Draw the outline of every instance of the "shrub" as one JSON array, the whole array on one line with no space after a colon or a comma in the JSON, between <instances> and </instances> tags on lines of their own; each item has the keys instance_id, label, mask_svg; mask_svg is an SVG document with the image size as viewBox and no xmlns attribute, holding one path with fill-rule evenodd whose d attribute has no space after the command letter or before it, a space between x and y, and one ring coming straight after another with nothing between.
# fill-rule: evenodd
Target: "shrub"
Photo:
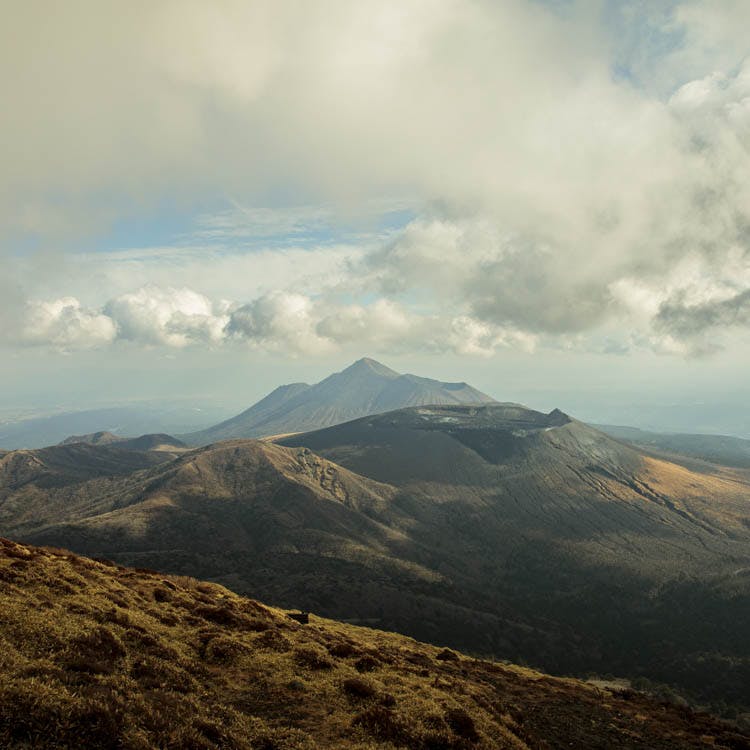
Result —
<instances>
[{"instance_id":1,"label":"shrub","mask_svg":"<svg viewBox=\"0 0 750 750\"><path fill-rule=\"evenodd\" d=\"M460 658L458 654L450 649L445 648L436 655L436 659L446 661L458 661Z\"/></svg>"},{"instance_id":2,"label":"shrub","mask_svg":"<svg viewBox=\"0 0 750 750\"><path fill-rule=\"evenodd\" d=\"M291 642L280 632L276 629L271 629L266 631L259 637L255 640L255 644L262 648L278 652L286 652L290 650L292 646Z\"/></svg>"},{"instance_id":3,"label":"shrub","mask_svg":"<svg viewBox=\"0 0 750 750\"><path fill-rule=\"evenodd\" d=\"M173 597L172 593L169 589L162 587L158 587L153 590L152 594L153 598L157 602L164 602L171 601Z\"/></svg>"},{"instance_id":4,"label":"shrub","mask_svg":"<svg viewBox=\"0 0 750 750\"><path fill-rule=\"evenodd\" d=\"M358 650L350 643L345 641L339 641L328 646L328 652L333 656L339 658L346 658L357 654Z\"/></svg>"},{"instance_id":5,"label":"shrub","mask_svg":"<svg viewBox=\"0 0 750 750\"><path fill-rule=\"evenodd\" d=\"M354 667L360 672L370 672L376 669L381 665L379 661L372 656L368 655L364 655L355 662Z\"/></svg>"},{"instance_id":6,"label":"shrub","mask_svg":"<svg viewBox=\"0 0 750 750\"><path fill-rule=\"evenodd\" d=\"M247 647L238 641L227 637L222 636L209 640L206 645L203 656L205 660L211 663L224 664L235 661L241 654L247 651Z\"/></svg>"},{"instance_id":7,"label":"shrub","mask_svg":"<svg viewBox=\"0 0 750 750\"><path fill-rule=\"evenodd\" d=\"M352 696L359 698L365 698L375 696L376 691L373 685L369 682L361 678L351 678L343 681L342 685L345 692Z\"/></svg>"},{"instance_id":8,"label":"shrub","mask_svg":"<svg viewBox=\"0 0 750 750\"><path fill-rule=\"evenodd\" d=\"M75 671L99 674L106 674L114 672L119 662L125 655L126 650L121 640L106 627L99 626L87 634L76 638L71 641L64 661L67 667Z\"/></svg>"},{"instance_id":9,"label":"shrub","mask_svg":"<svg viewBox=\"0 0 750 750\"><path fill-rule=\"evenodd\" d=\"M197 616L214 623L227 626L236 626L242 623L246 619L244 615L239 614L227 606L199 606L194 608L193 613Z\"/></svg>"},{"instance_id":10,"label":"shrub","mask_svg":"<svg viewBox=\"0 0 750 750\"><path fill-rule=\"evenodd\" d=\"M445 721L455 734L472 742L476 742L479 738L473 718L462 708L452 708L445 712Z\"/></svg>"},{"instance_id":11,"label":"shrub","mask_svg":"<svg viewBox=\"0 0 750 750\"><path fill-rule=\"evenodd\" d=\"M334 668L334 664L325 652L309 646L296 649L294 655L295 661L301 666L315 670L326 670Z\"/></svg>"},{"instance_id":12,"label":"shrub","mask_svg":"<svg viewBox=\"0 0 750 750\"><path fill-rule=\"evenodd\" d=\"M361 727L376 739L392 742L394 744L407 744L411 738L406 725L402 718L389 708L377 704L358 714L353 720L353 726Z\"/></svg>"},{"instance_id":13,"label":"shrub","mask_svg":"<svg viewBox=\"0 0 750 750\"><path fill-rule=\"evenodd\" d=\"M131 669L131 676L138 681L143 689L167 689L182 693L192 692L196 689L197 683L187 672L166 661L146 657L135 661Z\"/></svg>"}]
</instances>

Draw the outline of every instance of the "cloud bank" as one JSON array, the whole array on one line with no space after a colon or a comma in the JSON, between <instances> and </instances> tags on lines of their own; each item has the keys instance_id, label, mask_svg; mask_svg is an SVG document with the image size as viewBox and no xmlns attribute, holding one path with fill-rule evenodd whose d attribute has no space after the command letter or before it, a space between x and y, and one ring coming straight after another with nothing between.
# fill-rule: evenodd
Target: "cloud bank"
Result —
<instances>
[{"instance_id":1,"label":"cloud bank","mask_svg":"<svg viewBox=\"0 0 750 750\"><path fill-rule=\"evenodd\" d=\"M164 265L154 286L134 272L104 299L92 287L59 299L25 293L0 309L14 342L70 351L113 344L172 347L238 345L313 355L351 346L488 354L504 347L593 346L604 336L618 352L637 346L680 355L707 354L749 327L746 296L750 291L750 51L745 32L750 16L743 0L619 3L615 22L607 3L574 2L554 8L527 0L432 0L312 3L169 0L120 6L75 0L55 9L19 3L0 33L0 80L13 105L0 123L0 222L8 238L77 236L165 198L198 203L208 195L241 195L252 213L256 239L320 231L322 214L316 206L287 221L264 207L278 192L309 197L349 218L363 202L406 194L416 216L394 236L330 258L326 273L303 280L282 262L269 279L249 279L247 293L224 271L231 294L200 279L221 272L211 244L246 237L232 217L219 213L202 228L205 256ZM670 42L648 48L653 37Z\"/></svg>"},{"instance_id":2,"label":"cloud bank","mask_svg":"<svg viewBox=\"0 0 750 750\"><path fill-rule=\"evenodd\" d=\"M435 315L416 315L398 304L382 299L368 306L353 304L336 305L296 293L272 292L248 303L212 302L206 297L187 288L160 288L152 285L110 300L100 309L86 308L75 298L31 302L26 306L24 319L14 343L27 346L45 346L64 352L93 349L111 345L167 348L239 346L298 355L317 355L366 346L373 351L394 352L452 352L462 354L490 355L498 349L510 346L533 349L536 338L521 331L490 325L465 316Z\"/></svg>"}]
</instances>

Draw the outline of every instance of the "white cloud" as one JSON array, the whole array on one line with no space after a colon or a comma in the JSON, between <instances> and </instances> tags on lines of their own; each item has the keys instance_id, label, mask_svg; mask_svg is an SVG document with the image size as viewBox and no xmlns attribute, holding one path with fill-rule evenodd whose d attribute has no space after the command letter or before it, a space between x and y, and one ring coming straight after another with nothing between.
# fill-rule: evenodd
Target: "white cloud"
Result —
<instances>
[{"instance_id":1,"label":"white cloud","mask_svg":"<svg viewBox=\"0 0 750 750\"><path fill-rule=\"evenodd\" d=\"M116 328L111 318L99 312L83 308L77 299L68 297L50 301L36 301L28 303L19 339L25 344L49 346L62 351L94 348L111 343L116 336Z\"/></svg>"},{"instance_id":2,"label":"white cloud","mask_svg":"<svg viewBox=\"0 0 750 750\"><path fill-rule=\"evenodd\" d=\"M417 351L487 356L502 348L516 348L530 352L536 344L536 337L520 330L491 324L462 315L420 313L385 298L379 298L367 305L338 303L278 290L259 297L247 303L214 302L190 289L159 288L152 285L111 299L99 310L86 308L73 297L28 303L23 327L17 343L67 351L100 348L124 342L142 347L175 348L218 346L242 347L291 355L324 355L342 351L358 352L364 348L371 352L400 354Z\"/></svg>"},{"instance_id":3,"label":"white cloud","mask_svg":"<svg viewBox=\"0 0 750 750\"><path fill-rule=\"evenodd\" d=\"M240 306L232 312L227 328L228 334L237 339L241 339L258 348L287 351L294 353L320 354L332 350L331 342L316 333L313 301L303 295L283 292L273 292L245 305Z\"/></svg>"},{"instance_id":4,"label":"white cloud","mask_svg":"<svg viewBox=\"0 0 750 750\"><path fill-rule=\"evenodd\" d=\"M225 303L213 304L208 298L189 289L161 288L149 286L134 292L122 295L108 302L103 311L115 323L118 339L135 341L141 344L181 347L196 343L219 343L223 337L223 330L229 319Z\"/></svg>"},{"instance_id":5,"label":"white cloud","mask_svg":"<svg viewBox=\"0 0 750 750\"><path fill-rule=\"evenodd\" d=\"M689 0L648 16L677 46L665 51L648 50L649 70L664 69L657 84L645 91L612 74L613 50L594 3L574 3L562 14L526 0L308 3L168 0L130 7L74 0L50 27L31 4L19 4L0 34L0 81L14 103L0 124L0 215L7 229L64 231L67 216L77 228L87 216L98 222L162 197L190 201L206 195L238 195L249 204L204 221L199 246L137 255L107 254L76 259L54 282L82 303L38 314L54 322L26 340L83 342L98 325L100 343L110 320L118 339L174 348L236 339L257 347L310 353L367 341L384 348L415 347L483 354L504 346L526 348L556 339L562 344L619 325L621 337L663 350L689 351L696 346L692 326L666 323L666 311L698 310L742 295L750 286L750 68L746 38L748 15L746 0ZM373 249L373 236L339 247L263 248L256 253L226 252L226 243L315 233L360 203L395 194L409 194L425 211L397 237ZM312 205L286 215L251 207L273 191L311 196ZM715 328L728 318L702 315ZM643 3L623 4L631 13Z\"/></svg>"}]
</instances>

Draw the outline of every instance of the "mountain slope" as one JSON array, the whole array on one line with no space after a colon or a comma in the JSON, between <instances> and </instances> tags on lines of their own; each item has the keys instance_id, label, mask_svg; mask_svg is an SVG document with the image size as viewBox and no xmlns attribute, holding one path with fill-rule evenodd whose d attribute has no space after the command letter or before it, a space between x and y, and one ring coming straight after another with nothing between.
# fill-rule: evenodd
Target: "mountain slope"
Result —
<instances>
[{"instance_id":1,"label":"mountain slope","mask_svg":"<svg viewBox=\"0 0 750 750\"><path fill-rule=\"evenodd\" d=\"M206 430L183 436L184 440L193 445L203 445L225 439L258 437L310 430L348 421L358 417L408 406L428 404L490 403L494 400L465 383L447 383L411 375L401 375L371 359L363 358L340 373L334 374L313 386L302 383L281 386L249 409L233 418Z\"/></svg>"},{"instance_id":2,"label":"mountain slope","mask_svg":"<svg viewBox=\"0 0 750 750\"><path fill-rule=\"evenodd\" d=\"M676 683L698 696L723 695L741 705L750 705L750 648L741 634L750 617L750 484L742 473L714 466L702 472L648 456L556 411L546 415L510 405L469 407L426 407L402 410L279 440L287 446L304 446L354 471L400 488L392 509L412 518L408 531L415 543L431 547L433 564L453 586L446 598L533 627L537 646L532 662L556 672L606 671ZM483 632L450 632L454 643L468 649L480 643L485 651L529 659L529 641L507 624L499 631L488 624ZM387 627L403 628L403 624L387 621Z\"/></svg>"},{"instance_id":3,"label":"mountain slope","mask_svg":"<svg viewBox=\"0 0 750 750\"><path fill-rule=\"evenodd\" d=\"M138 470L153 466L167 459L161 456L142 452L122 450L109 445L95 446L83 443L32 450L0 451L0 499L31 484L43 489L51 489L101 477L123 476Z\"/></svg>"},{"instance_id":4,"label":"mountain slope","mask_svg":"<svg viewBox=\"0 0 750 750\"><path fill-rule=\"evenodd\" d=\"M473 407L421 407L368 417L319 431L280 439L281 445L306 447L364 476L395 485L428 503L427 512L435 517L434 505L458 502L481 514L490 508L502 509L502 520L496 532L512 540L531 527L539 537L545 536L593 561L604 561L616 552L618 564L662 577L680 572L700 575L706 556L716 558L714 572L736 569L736 561L748 561L750 507L747 502L748 485L743 476L728 470L700 473L646 455L556 410L547 415L516 406L490 405Z\"/></svg>"},{"instance_id":5,"label":"mountain slope","mask_svg":"<svg viewBox=\"0 0 750 750\"><path fill-rule=\"evenodd\" d=\"M158 466L58 487L40 487L31 482L6 489L0 507L0 533L30 542L59 545L128 564L209 578L282 606L297 606L485 654L529 662L559 674L611 673L676 685L695 699L750 707L750 647L745 634L750 612L750 486L740 473L717 467L703 473L648 456L556 411L546 415L516 406L493 404L405 409L281 440L286 446L260 441L230 441L191 451Z\"/></svg>"},{"instance_id":6,"label":"mountain slope","mask_svg":"<svg viewBox=\"0 0 750 750\"><path fill-rule=\"evenodd\" d=\"M353 474L303 449L290 449L258 441L231 441L184 454L174 461L129 474L42 489L30 481L21 487L9 487L0 499L0 527L6 533L38 543L61 544L88 554L111 557L126 563L215 578L245 591L254 589L276 601L294 601L298 595L323 605L341 586L363 591L347 596L359 612L386 580L421 580L435 577L397 551L409 543L396 521L389 525L384 520L395 489Z\"/></svg>"},{"instance_id":7,"label":"mountain slope","mask_svg":"<svg viewBox=\"0 0 750 750\"><path fill-rule=\"evenodd\" d=\"M309 624L300 624L285 614L212 584L122 568L57 551L27 547L0 538L0 743L4 748L122 748L126 750L155 747L245 750L268 748L283 750L402 748L455 750L616 747L632 750L673 750L711 746L739 750L750 747L750 737L707 716L657 702L637 692L601 689L570 679L555 679L527 669L480 661L399 636L311 617Z\"/></svg>"},{"instance_id":8,"label":"mountain slope","mask_svg":"<svg viewBox=\"0 0 750 750\"><path fill-rule=\"evenodd\" d=\"M111 445L125 439L108 431L100 431L98 432L90 433L83 435L72 435L57 443L60 445L67 445L79 443L87 443L91 445Z\"/></svg>"}]
</instances>

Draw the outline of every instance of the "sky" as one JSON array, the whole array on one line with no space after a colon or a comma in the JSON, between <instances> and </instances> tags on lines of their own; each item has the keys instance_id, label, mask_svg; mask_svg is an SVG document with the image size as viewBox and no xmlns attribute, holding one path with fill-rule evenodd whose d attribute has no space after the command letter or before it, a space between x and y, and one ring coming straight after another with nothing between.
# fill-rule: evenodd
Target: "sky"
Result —
<instances>
[{"instance_id":1,"label":"sky","mask_svg":"<svg viewBox=\"0 0 750 750\"><path fill-rule=\"evenodd\" d=\"M747 416L750 327L750 19L747 0L271 0L155 0L121 3L2 0L0 158L0 409L80 408L143 399L205 399L243 408L283 381L314 381L364 355L406 372L472 382L495 397L541 407L564 406L590 419L615 420L651 405L732 403Z\"/></svg>"}]
</instances>

